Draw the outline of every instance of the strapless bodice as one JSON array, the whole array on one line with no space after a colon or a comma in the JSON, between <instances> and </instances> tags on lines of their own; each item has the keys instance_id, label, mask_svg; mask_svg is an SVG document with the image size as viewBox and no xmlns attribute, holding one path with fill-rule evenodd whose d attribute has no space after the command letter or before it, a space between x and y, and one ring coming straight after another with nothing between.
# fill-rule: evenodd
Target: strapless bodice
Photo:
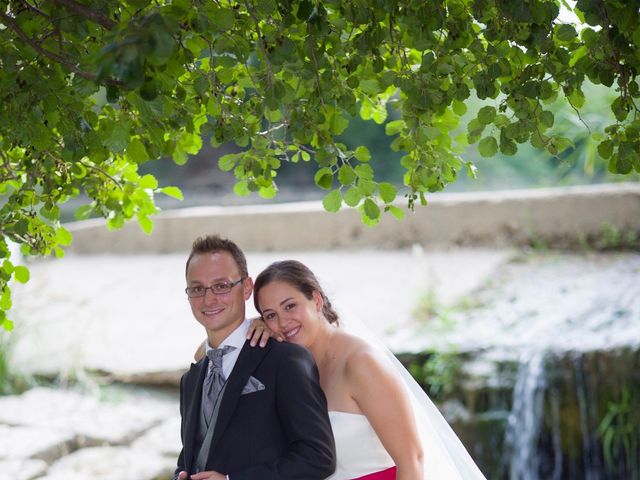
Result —
<instances>
[{"instance_id":1,"label":"strapless bodice","mask_svg":"<svg viewBox=\"0 0 640 480\"><path fill-rule=\"evenodd\" d=\"M394 464L365 415L334 411L329 411L329 415L335 440L336 448L337 467L335 473L326 480L347 480L356 478L392 467Z\"/></svg>"}]
</instances>

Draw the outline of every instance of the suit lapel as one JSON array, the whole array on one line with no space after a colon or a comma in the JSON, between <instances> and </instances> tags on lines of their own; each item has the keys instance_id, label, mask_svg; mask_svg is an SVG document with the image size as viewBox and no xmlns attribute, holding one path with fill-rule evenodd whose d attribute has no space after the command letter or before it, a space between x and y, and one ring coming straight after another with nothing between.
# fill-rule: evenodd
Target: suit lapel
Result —
<instances>
[{"instance_id":1,"label":"suit lapel","mask_svg":"<svg viewBox=\"0 0 640 480\"><path fill-rule=\"evenodd\" d=\"M210 454L215 451L216 445L222 436L228 425L231 417L236 407L242 391L249 378L254 371L271 348L271 341L263 348L250 346L247 340L242 349L234 367L227 381L226 388L222 399L210 449Z\"/></svg>"},{"instance_id":2,"label":"suit lapel","mask_svg":"<svg viewBox=\"0 0 640 480\"><path fill-rule=\"evenodd\" d=\"M198 362L192 365L189 373L185 391L186 393L193 392L186 410L186 435L184 447L185 453L184 461L188 471L192 471L194 455L194 443L199 425L201 410L201 402L203 383L206 374L208 362L205 357Z\"/></svg>"}]
</instances>

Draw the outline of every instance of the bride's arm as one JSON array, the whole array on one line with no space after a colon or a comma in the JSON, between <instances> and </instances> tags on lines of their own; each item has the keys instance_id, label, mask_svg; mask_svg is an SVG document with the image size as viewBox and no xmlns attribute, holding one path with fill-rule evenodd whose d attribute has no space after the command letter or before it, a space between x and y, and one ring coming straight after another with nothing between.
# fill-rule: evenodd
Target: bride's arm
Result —
<instances>
[{"instance_id":1,"label":"bride's arm","mask_svg":"<svg viewBox=\"0 0 640 480\"><path fill-rule=\"evenodd\" d=\"M402 383L391 366L373 350L369 348L360 350L351 354L346 365L345 376L354 399L373 427L387 451L395 462L397 469L397 480L424 480L423 453L410 401Z\"/></svg>"}]
</instances>

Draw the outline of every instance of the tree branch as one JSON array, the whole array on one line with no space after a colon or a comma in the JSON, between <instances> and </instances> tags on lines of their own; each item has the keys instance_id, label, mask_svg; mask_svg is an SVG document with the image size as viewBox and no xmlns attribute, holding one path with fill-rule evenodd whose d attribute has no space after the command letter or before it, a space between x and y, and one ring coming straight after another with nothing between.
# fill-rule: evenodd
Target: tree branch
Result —
<instances>
[{"instance_id":1,"label":"tree branch","mask_svg":"<svg viewBox=\"0 0 640 480\"><path fill-rule=\"evenodd\" d=\"M94 165L91 165L86 163L82 161L80 161L81 164L88 168L96 171L100 173L106 177L112 180L117 187L121 190L123 190L123 188L119 181L104 170Z\"/></svg>"},{"instance_id":2,"label":"tree branch","mask_svg":"<svg viewBox=\"0 0 640 480\"><path fill-rule=\"evenodd\" d=\"M30 10L48 19L49 20L51 20L51 17L46 13L35 6L31 5L28 1L24 0L22 0L22 3Z\"/></svg>"},{"instance_id":3,"label":"tree branch","mask_svg":"<svg viewBox=\"0 0 640 480\"><path fill-rule=\"evenodd\" d=\"M22 30L14 19L4 13L0 12L0 19L5 23L28 45L42 55L60 64L65 66L74 73L85 79L95 81L97 80L97 75L83 70L78 67L68 59L56 53L44 48L31 38ZM106 78L103 82L113 85L123 85L124 83L118 80L110 78Z\"/></svg>"},{"instance_id":4,"label":"tree branch","mask_svg":"<svg viewBox=\"0 0 640 480\"><path fill-rule=\"evenodd\" d=\"M118 24L106 16L72 0L53 0L53 2L64 7L71 12L100 25L107 30L112 30Z\"/></svg>"}]
</instances>

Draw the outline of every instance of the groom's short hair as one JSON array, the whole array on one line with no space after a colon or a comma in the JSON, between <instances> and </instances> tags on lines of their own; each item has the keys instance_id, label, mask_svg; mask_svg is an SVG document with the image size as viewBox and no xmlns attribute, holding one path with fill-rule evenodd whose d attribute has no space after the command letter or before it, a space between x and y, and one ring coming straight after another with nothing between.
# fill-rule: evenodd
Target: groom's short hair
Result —
<instances>
[{"instance_id":1,"label":"groom's short hair","mask_svg":"<svg viewBox=\"0 0 640 480\"><path fill-rule=\"evenodd\" d=\"M189 264L194 255L199 254L223 252L227 252L232 256L238 267L243 278L248 277L248 272L246 258L243 252L236 243L228 239L220 237L219 235L209 235L202 237L198 237L193 243L191 251L186 263L185 270L185 276L188 270Z\"/></svg>"}]
</instances>

